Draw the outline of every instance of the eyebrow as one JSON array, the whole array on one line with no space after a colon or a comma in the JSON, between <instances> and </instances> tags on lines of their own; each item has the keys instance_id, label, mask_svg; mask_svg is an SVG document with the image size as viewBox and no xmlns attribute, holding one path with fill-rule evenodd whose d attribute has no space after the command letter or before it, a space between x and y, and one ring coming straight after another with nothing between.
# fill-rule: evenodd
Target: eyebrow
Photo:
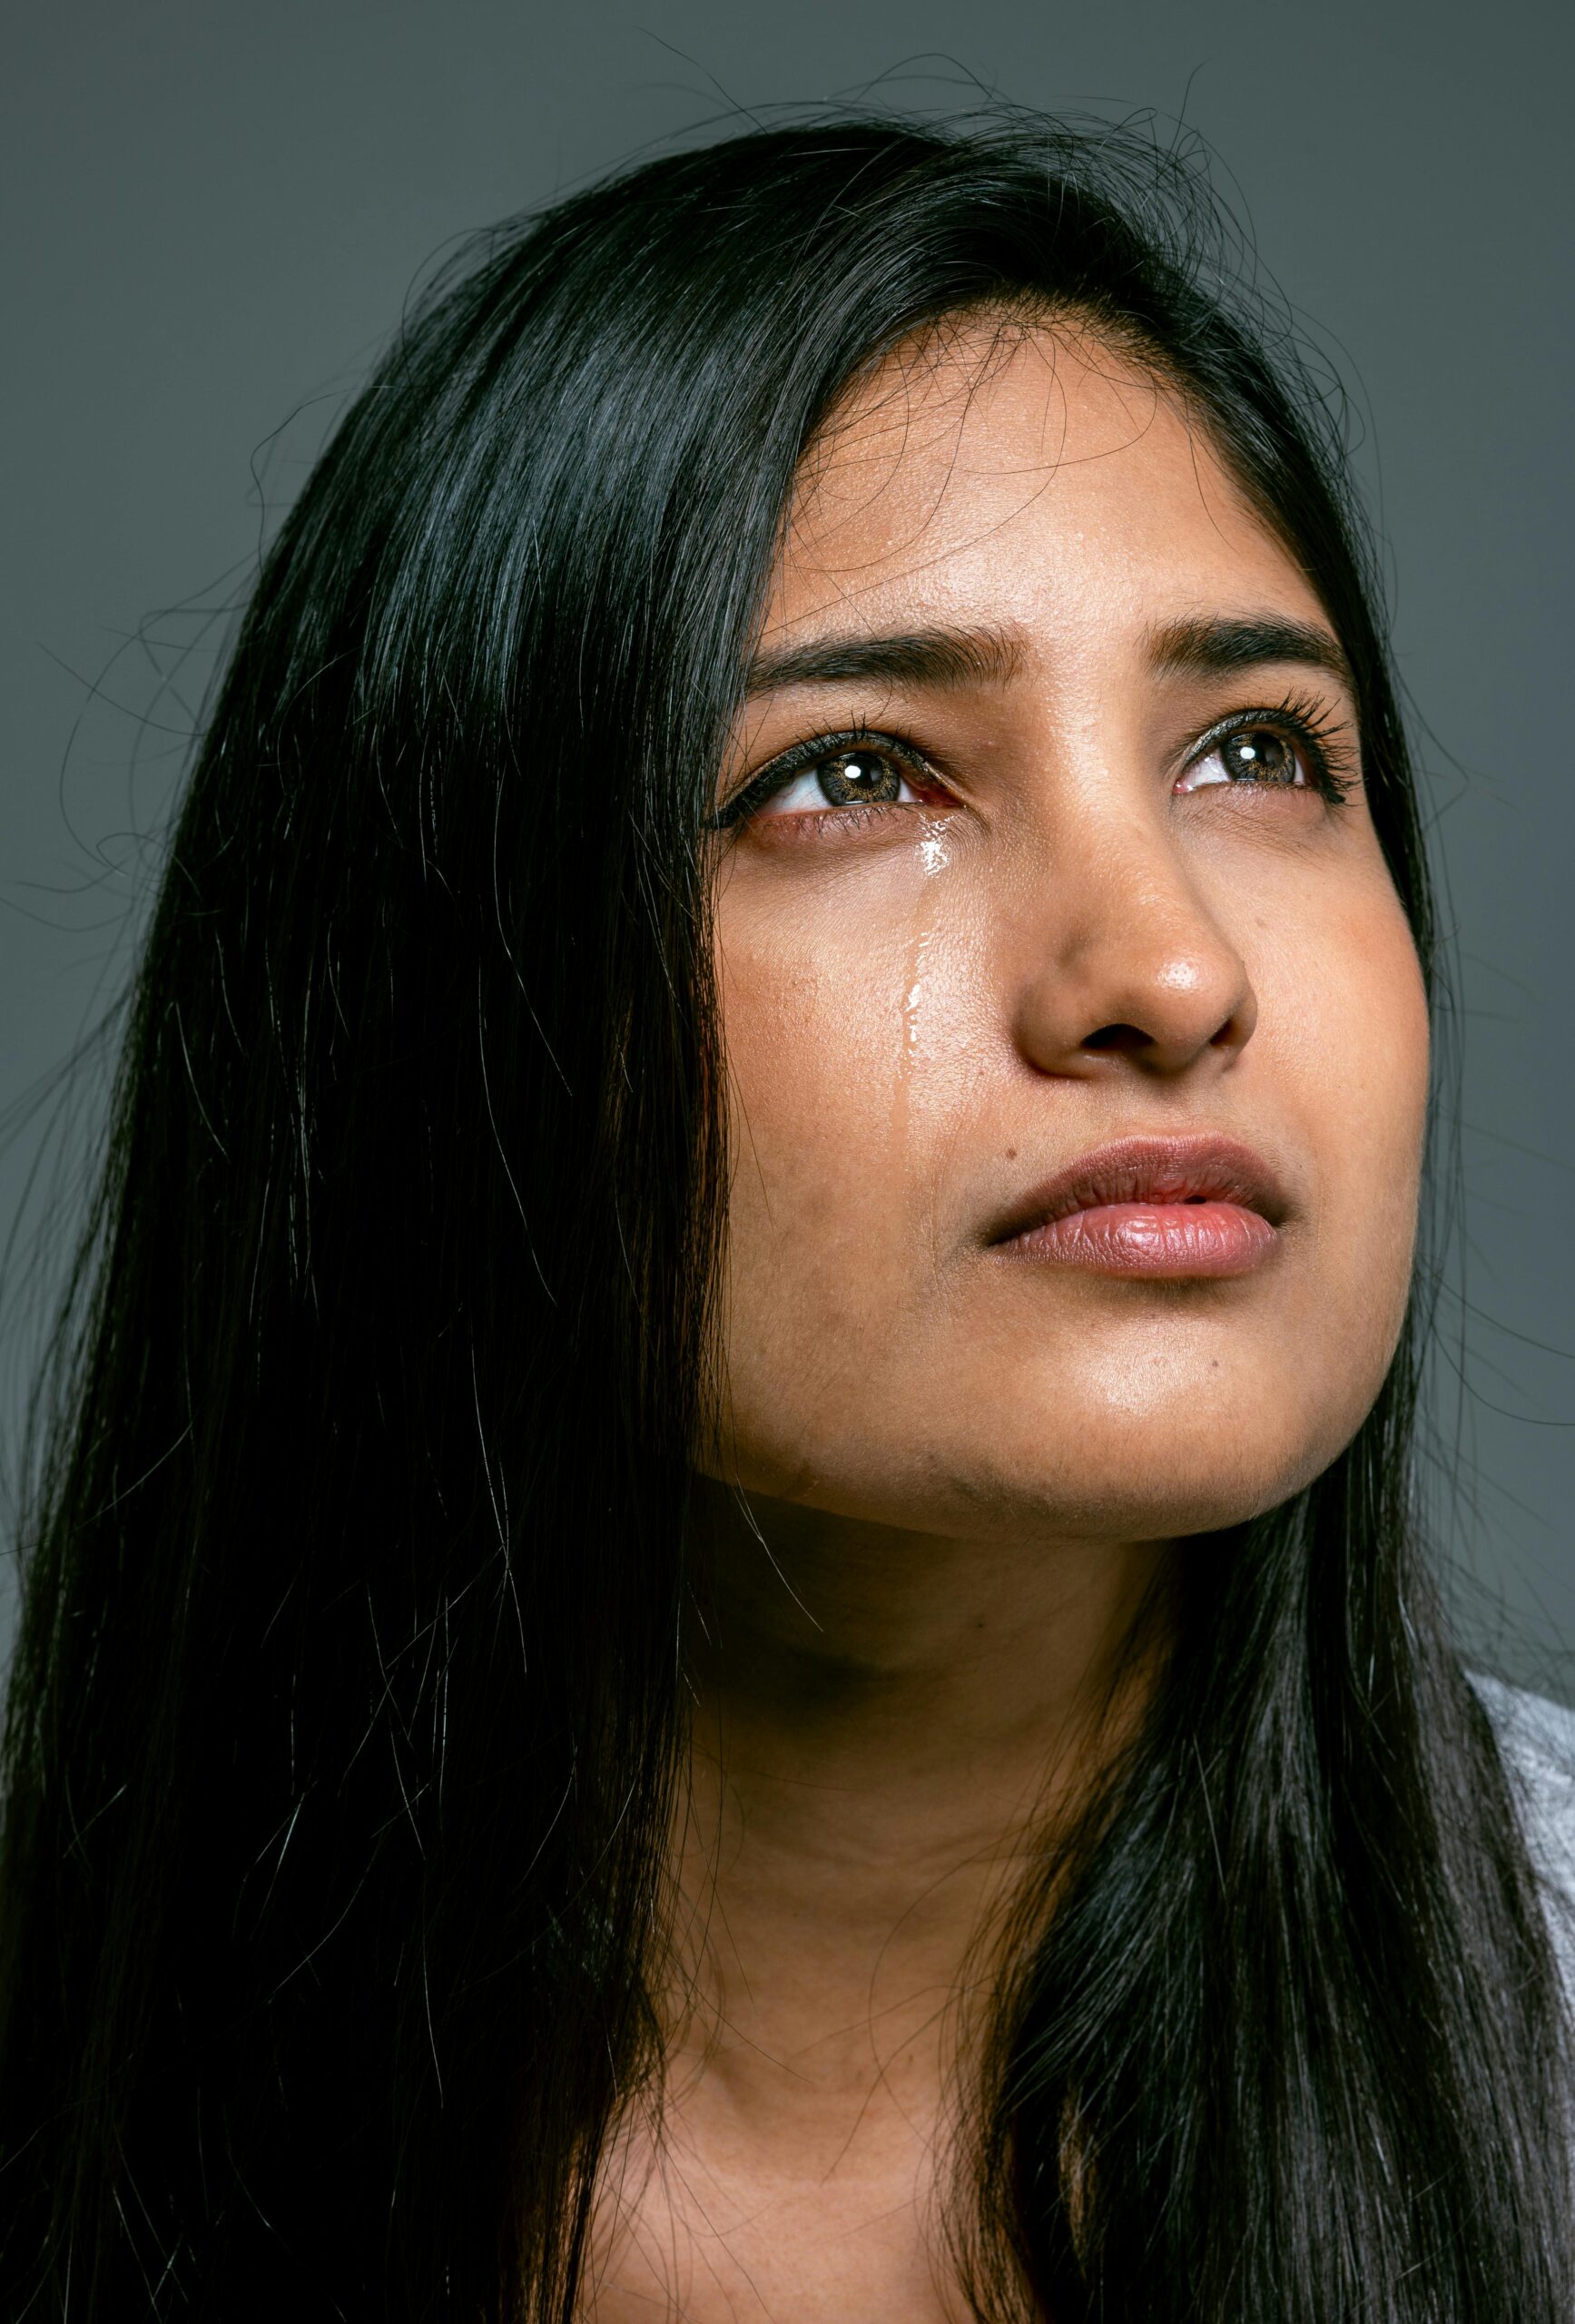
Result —
<instances>
[{"instance_id":1,"label":"eyebrow","mask_svg":"<svg viewBox=\"0 0 1575 2324\"><path fill-rule=\"evenodd\" d=\"M884 635L832 636L754 656L745 673L744 694L746 700L794 684L881 681L897 684L938 686L1002 682L1012 675L1020 662L1020 649L1004 632L989 629L930 629Z\"/></svg>"},{"instance_id":2,"label":"eyebrow","mask_svg":"<svg viewBox=\"0 0 1575 2324\"><path fill-rule=\"evenodd\" d=\"M1334 635L1320 625L1272 617L1186 618L1165 625L1149 634L1148 656L1156 668L1170 674L1220 675L1271 663L1289 663L1320 669L1355 692L1350 662Z\"/></svg>"},{"instance_id":3,"label":"eyebrow","mask_svg":"<svg viewBox=\"0 0 1575 2324\"><path fill-rule=\"evenodd\" d=\"M745 700L791 686L812 684L872 682L924 686L1003 683L1016 673L1022 660L1021 647L1005 630L945 628L876 635L832 635L753 656L745 672ZM1221 675L1266 664L1287 663L1320 669L1354 690L1349 661L1332 633L1319 625L1274 616L1236 617L1184 617L1162 625L1148 635L1148 658L1157 669L1166 674Z\"/></svg>"}]
</instances>

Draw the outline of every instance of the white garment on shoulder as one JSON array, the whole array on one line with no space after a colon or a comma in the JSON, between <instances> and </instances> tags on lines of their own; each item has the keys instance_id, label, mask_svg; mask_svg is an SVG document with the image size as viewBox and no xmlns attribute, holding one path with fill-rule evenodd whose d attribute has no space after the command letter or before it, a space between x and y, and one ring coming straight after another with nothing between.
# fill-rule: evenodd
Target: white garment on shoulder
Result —
<instances>
[{"instance_id":1,"label":"white garment on shoulder","mask_svg":"<svg viewBox=\"0 0 1575 2324\"><path fill-rule=\"evenodd\" d=\"M1492 1720L1519 1802L1528 1848L1543 1889L1545 1906L1571 2011L1575 2014L1575 1711L1478 1673L1468 1674Z\"/></svg>"}]
</instances>

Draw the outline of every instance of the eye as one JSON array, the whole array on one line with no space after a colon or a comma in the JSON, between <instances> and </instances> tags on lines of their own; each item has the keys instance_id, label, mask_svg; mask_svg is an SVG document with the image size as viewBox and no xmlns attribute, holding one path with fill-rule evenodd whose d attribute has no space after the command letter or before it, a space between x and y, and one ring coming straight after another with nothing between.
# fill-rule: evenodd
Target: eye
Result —
<instances>
[{"instance_id":1,"label":"eye","mask_svg":"<svg viewBox=\"0 0 1575 2324\"><path fill-rule=\"evenodd\" d=\"M871 746L833 749L802 765L756 812L768 815L789 815L851 806L917 803L918 795L909 780L907 771L891 752Z\"/></svg>"},{"instance_id":2,"label":"eye","mask_svg":"<svg viewBox=\"0 0 1575 2324\"><path fill-rule=\"evenodd\" d=\"M950 795L919 752L897 738L857 730L811 737L773 759L750 780L715 813L712 827L722 832L758 822L797 822L805 832L856 828L861 811L951 803Z\"/></svg>"},{"instance_id":3,"label":"eye","mask_svg":"<svg viewBox=\"0 0 1575 2324\"><path fill-rule=\"evenodd\" d=\"M1243 724L1217 736L1189 764L1174 786L1176 793L1190 793L1211 785L1251 785L1322 789L1314 748L1301 743L1283 727L1263 724Z\"/></svg>"}]
</instances>

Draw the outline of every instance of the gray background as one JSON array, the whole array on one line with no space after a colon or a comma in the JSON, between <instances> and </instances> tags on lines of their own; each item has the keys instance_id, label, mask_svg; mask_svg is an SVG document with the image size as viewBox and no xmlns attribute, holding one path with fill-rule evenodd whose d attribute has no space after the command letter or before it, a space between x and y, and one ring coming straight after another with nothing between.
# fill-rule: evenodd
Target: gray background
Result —
<instances>
[{"instance_id":1,"label":"gray background","mask_svg":"<svg viewBox=\"0 0 1575 2324\"><path fill-rule=\"evenodd\" d=\"M738 108L870 95L920 111L956 110L989 96L1197 131L1271 272L1352 390L1362 473L1386 547L1403 675L1417 715L1460 968L1465 1194L1434 1369L1432 1509L1481 1653L1574 1699L1575 1569L1569 1510L1575 1469L1575 1104L1570 1088L1575 797L1570 763L1571 468L1567 438L1575 9L1546 0L1477 9L1442 0L1036 4L1029 0L589 0L569 11L503 0L137 0L134 5L56 4L12 26L1 140L8 223L0 824L0 1451L15 1462L17 1420L54 1264L39 1236L39 1200L94 1129L103 1077L86 1076L55 1139L30 1100L123 979L226 604L425 264L457 235Z\"/></svg>"}]
</instances>

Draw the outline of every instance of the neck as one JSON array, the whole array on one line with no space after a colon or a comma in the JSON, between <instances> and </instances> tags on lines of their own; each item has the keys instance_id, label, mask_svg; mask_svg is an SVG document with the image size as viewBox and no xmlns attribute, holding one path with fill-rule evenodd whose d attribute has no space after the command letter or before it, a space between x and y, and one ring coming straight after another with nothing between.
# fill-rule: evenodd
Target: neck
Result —
<instances>
[{"instance_id":1,"label":"neck","mask_svg":"<svg viewBox=\"0 0 1575 2324\"><path fill-rule=\"evenodd\" d=\"M1139 1606L1161 1569L1164 1545L1056 1537L962 1541L865 1524L705 1485L699 1515L712 1587L695 1675L698 1696L679 1887L694 2014L686 2043L727 2085L733 2104L780 2122L786 2110L889 2083L898 2056L928 2086L942 2071L940 2024L984 1920L1058 1818L1071 1813L1141 1703L1143 1679L1123 1659Z\"/></svg>"}]
</instances>

